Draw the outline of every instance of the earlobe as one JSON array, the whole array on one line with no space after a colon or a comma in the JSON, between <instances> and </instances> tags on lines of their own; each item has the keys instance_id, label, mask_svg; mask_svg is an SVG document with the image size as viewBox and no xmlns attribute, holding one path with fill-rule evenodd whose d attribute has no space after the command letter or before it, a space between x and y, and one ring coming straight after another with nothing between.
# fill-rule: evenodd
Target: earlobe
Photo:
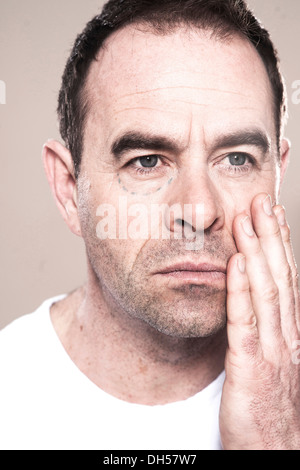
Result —
<instances>
[{"instance_id":1,"label":"earlobe","mask_svg":"<svg viewBox=\"0 0 300 470\"><path fill-rule=\"evenodd\" d=\"M58 142L54 140L49 140L43 147L42 155L45 172L53 195L57 206L65 221L73 233L81 237L81 232L77 208L76 185L73 162L71 154L68 149Z\"/></svg>"}]
</instances>

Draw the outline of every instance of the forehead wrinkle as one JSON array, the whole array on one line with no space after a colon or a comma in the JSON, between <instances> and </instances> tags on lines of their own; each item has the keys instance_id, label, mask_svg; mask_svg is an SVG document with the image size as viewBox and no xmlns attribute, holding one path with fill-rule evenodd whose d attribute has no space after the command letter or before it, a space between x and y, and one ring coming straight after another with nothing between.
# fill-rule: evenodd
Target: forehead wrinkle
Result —
<instances>
[{"instance_id":1,"label":"forehead wrinkle","mask_svg":"<svg viewBox=\"0 0 300 470\"><path fill-rule=\"evenodd\" d=\"M190 76L195 77L200 74L200 78L205 70L194 70L188 61L184 64L188 66L188 70L182 68L182 63L172 63L172 67L167 70L160 66L157 71L157 61L154 62L154 76L161 80L162 75L174 75L179 85L177 86L163 86L155 87L149 90L142 90L126 93L122 92L122 82L128 85L128 79L134 82L133 86L140 84L140 78L145 76L143 65L141 61L141 67L128 68L128 64L121 55L121 64L127 67L123 71L125 74L125 81L118 80L115 84L107 74L99 75L99 71L94 70L94 74L90 73L89 78L93 75L97 74L97 82L101 81L101 86L102 90L106 89L111 97L111 91L116 92L119 84L120 99L136 95L145 95L149 93L153 93L165 90L179 89L189 89L228 94L240 96L245 96L244 89L240 89L239 91L226 89L222 90L214 88L207 88L185 85L184 82L190 80ZM121 31L115 33L108 42L104 50L100 50L97 59L97 63L100 59L100 69L102 69L102 61L110 60L111 65L115 66L119 59L119 50L116 46L122 39L125 33L125 40L129 40L129 54L131 49L131 56L136 63L136 48L140 45L139 41L135 44L136 35L152 41L154 39L156 45L157 37L152 33L147 31L146 34L144 32L140 35L135 27L128 27ZM199 53L201 58L202 44L205 46L207 40L204 36L204 41L200 42L201 49ZM213 43L216 41L210 38L208 42ZM202 59L201 67L206 67ZM109 66L107 70L111 70ZM199 39L197 34L197 40Z\"/></svg>"},{"instance_id":2,"label":"forehead wrinkle","mask_svg":"<svg viewBox=\"0 0 300 470\"><path fill-rule=\"evenodd\" d=\"M171 100L175 103L187 104L187 105L200 107L205 108L215 108L219 110L221 109L232 110L256 110L256 108L255 107L247 106L232 106L232 107L227 104L224 106L218 103L218 105L213 104L209 103L197 103L193 101L182 100L178 99Z\"/></svg>"},{"instance_id":3,"label":"forehead wrinkle","mask_svg":"<svg viewBox=\"0 0 300 470\"><path fill-rule=\"evenodd\" d=\"M224 82L224 90L219 88L218 83L222 88L222 80L218 82L213 81L212 85L217 85L217 87L209 87L210 81L206 81L207 87L203 87L197 86L197 83L201 84L201 76L206 74L205 62L201 61L198 71L191 68L195 62L193 55L192 61L187 61L187 69L183 69L183 64L185 64L185 55L180 54L179 58L183 57L183 61L172 62L170 67L170 61L166 62L168 67L156 67L160 65L156 55L153 56L153 68L150 69L152 73L149 79L141 61L141 68L136 60L144 56L136 56L135 37L137 31L133 28L133 34L131 38L131 46L129 43L129 53L131 48L131 55L138 67L132 67L132 63L125 60L127 55L123 56L120 52L121 63L122 67L112 69L107 67L107 72L102 75L103 70L102 63L99 70L94 70L94 73L89 75L91 88L90 99L90 108L97 112L96 107L103 112L103 117L108 112L112 112L115 114L123 112L116 109L124 105L124 113L131 110L142 111L147 109L157 112L160 108L155 106L155 99L157 102L162 97L161 105L161 110L170 113L170 116L179 112L175 110L176 103L184 105L195 106L195 109L204 110L209 106L213 109L215 108L220 109L224 108L227 100L226 109L231 109L227 106L230 105L230 98L241 97L242 99L236 99L237 103L232 109L236 111L237 109L246 110L251 109L255 110L256 106L245 106L245 102L244 97L249 98L249 105L253 104L252 94L247 94L247 87L235 87L235 81ZM105 62L110 59L110 65L116 66L119 59L119 49L114 47L110 43L110 47L101 51L104 57L106 54ZM210 92L215 94L215 103L204 104L204 103L189 102L188 95L188 90L194 91L194 96L199 90L199 102L202 94L203 101L214 101L209 99ZM174 81L179 84L174 87L174 83L169 86L154 86L168 84L168 77L174 77ZM145 101L149 103L148 107L143 106L143 96ZM187 123L185 136L190 130ZM179 92L186 89L186 94L182 92L182 99ZM175 90L178 90L178 99L174 96L176 94ZM171 110L166 109L169 102ZM215 69L213 67L213 73L212 78L214 78ZM134 107L130 108L130 99ZM145 54L145 47L140 52ZM195 86L191 86L191 79ZM151 102L151 92L153 96L153 100ZM222 104L222 92L224 100ZM139 102L138 96L142 97ZM211 55L207 59L213 58ZM254 68L258 70L258 65ZM199 70L203 66L203 71ZM234 88L229 91L228 88ZM133 101L136 96L136 102ZM136 121L140 118L138 115ZM270 85L268 80L267 85ZM128 102L125 101L128 97ZM199 128L198 137L200 132Z\"/></svg>"},{"instance_id":4,"label":"forehead wrinkle","mask_svg":"<svg viewBox=\"0 0 300 470\"><path fill-rule=\"evenodd\" d=\"M179 111L177 110L171 111L173 110L163 110L156 107L144 106L139 106L141 107L135 106L133 107L123 108L123 109L116 111L114 111L114 115L122 114L124 112L133 111L142 110L146 111L149 110L157 112L162 112L170 114L178 115Z\"/></svg>"},{"instance_id":5,"label":"forehead wrinkle","mask_svg":"<svg viewBox=\"0 0 300 470\"><path fill-rule=\"evenodd\" d=\"M151 89L149 90L137 91L118 96L118 99L122 99L133 96L138 95L144 95L149 93L153 93L159 91L164 91L180 89L181 90L185 89L188 90L195 90L207 92L215 92L246 97L247 95L243 93L231 90L227 90L214 88L201 87L182 85L178 85L176 86L160 87Z\"/></svg>"},{"instance_id":6,"label":"forehead wrinkle","mask_svg":"<svg viewBox=\"0 0 300 470\"><path fill-rule=\"evenodd\" d=\"M115 109L122 104L119 102L128 98L132 99L135 96L145 96L150 93L160 91L165 91L178 89L196 90L200 91L217 92L223 94L239 96L247 99L247 95L238 92L223 90L218 90L211 88L189 87L182 86L180 87L170 87L160 88L144 91L125 94L114 99L112 103L115 107L114 114L120 114L127 111L138 111L147 110L159 112L166 112L172 114L184 113L187 111L180 109L172 109L172 105L181 104L201 108L206 108L210 107L220 109L224 108L230 110L228 109L251 110L249 109L255 110L254 106L247 106L235 104L235 106L230 106L227 101L224 105L219 101L217 105L210 102L208 93L204 96L199 96L202 102L198 102L194 99L190 100L177 98L173 96L162 97L156 106L155 102L160 98L155 96L152 101L147 100L144 105L143 101L136 106L134 102L132 106L128 105L121 109ZM205 102L205 97L209 101ZM171 107L167 108L169 104Z\"/></svg>"}]
</instances>

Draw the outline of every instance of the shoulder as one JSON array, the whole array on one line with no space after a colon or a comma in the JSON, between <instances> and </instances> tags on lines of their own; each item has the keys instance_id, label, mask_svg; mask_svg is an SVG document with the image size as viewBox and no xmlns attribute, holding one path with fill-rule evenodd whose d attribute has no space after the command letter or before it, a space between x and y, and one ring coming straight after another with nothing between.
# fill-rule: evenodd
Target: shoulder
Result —
<instances>
[{"instance_id":1,"label":"shoulder","mask_svg":"<svg viewBox=\"0 0 300 470\"><path fill-rule=\"evenodd\" d=\"M17 319L0 331L0 374L13 368L20 367L33 359L37 359L39 354L45 346L45 342L51 333L50 306L65 296L58 296L45 300L36 311L25 315Z\"/></svg>"},{"instance_id":2,"label":"shoulder","mask_svg":"<svg viewBox=\"0 0 300 470\"><path fill-rule=\"evenodd\" d=\"M51 422L57 418L56 407L60 410L59 405L62 393L59 385L65 375L65 370L61 346L53 328L50 315L50 307L64 296L60 296L47 300L34 312L21 317L0 331L0 382L1 386L0 415L0 449L23 448L33 448L41 441L45 446L44 436L46 423ZM67 403L66 396L63 403Z\"/></svg>"}]
</instances>

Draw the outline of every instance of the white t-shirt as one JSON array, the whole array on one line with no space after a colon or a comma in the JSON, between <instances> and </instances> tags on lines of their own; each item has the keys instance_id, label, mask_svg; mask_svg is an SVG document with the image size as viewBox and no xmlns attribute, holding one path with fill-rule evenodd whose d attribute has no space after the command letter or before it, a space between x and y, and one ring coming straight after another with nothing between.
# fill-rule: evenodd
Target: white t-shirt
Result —
<instances>
[{"instance_id":1,"label":"white t-shirt","mask_svg":"<svg viewBox=\"0 0 300 470\"><path fill-rule=\"evenodd\" d=\"M221 450L218 420L220 401L224 377L224 372L212 383L198 394L186 400L165 405L149 406L128 403L114 397L103 391L92 382L80 371L67 354L53 328L50 316L50 305L62 296L45 301L34 313L19 318L0 332L0 449L58 449L151 450Z\"/></svg>"}]
</instances>

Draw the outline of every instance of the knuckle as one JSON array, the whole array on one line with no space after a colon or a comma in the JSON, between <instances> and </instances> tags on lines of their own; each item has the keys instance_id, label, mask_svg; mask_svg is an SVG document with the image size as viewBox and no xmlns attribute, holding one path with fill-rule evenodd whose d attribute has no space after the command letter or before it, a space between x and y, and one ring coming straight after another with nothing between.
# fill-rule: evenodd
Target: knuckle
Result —
<instances>
[{"instance_id":1,"label":"knuckle","mask_svg":"<svg viewBox=\"0 0 300 470\"><path fill-rule=\"evenodd\" d=\"M281 228L281 234L282 238L285 243L290 243L291 239L291 233L290 228L287 224Z\"/></svg>"},{"instance_id":2,"label":"knuckle","mask_svg":"<svg viewBox=\"0 0 300 470\"><path fill-rule=\"evenodd\" d=\"M274 228L273 233L272 235L276 237L277 238L281 237L282 235L281 236L281 231L277 223Z\"/></svg>"},{"instance_id":3,"label":"knuckle","mask_svg":"<svg viewBox=\"0 0 300 470\"><path fill-rule=\"evenodd\" d=\"M240 294L249 294L249 284L247 283L248 284L244 284L240 286L238 290ZM236 293L236 290L235 291Z\"/></svg>"},{"instance_id":4,"label":"knuckle","mask_svg":"<svg viewBox=\"0 0 300 470\"><path fill-rule=\"evenodd\" d=\"M262 256L263 254L262 248L260 243L257 243L253 248L253 255L257 257Z\"/></svg>"},{"instance_id":5,"label":"knuckle","mask_svg":"<svg viewBox=\"0 0 300 470\"><path fill-rule=\"evenodd\" d=\"M284 281L289 285L292 285L293 283L293 276L292 271L289 265L283 265L281 271L281 276Z\"/></svg>"},{"instance_id":6,"label":"knuckle","mask_svg":"<svg viewBox=\"0 0 300 470\"><path fill-rule=\"evenodd\" d=\"M263 300L270 304L274 305L278 305L279 301L279 291L276 285L272 285L264 288L262 295Z\"/></svg>"}]
</instances>

